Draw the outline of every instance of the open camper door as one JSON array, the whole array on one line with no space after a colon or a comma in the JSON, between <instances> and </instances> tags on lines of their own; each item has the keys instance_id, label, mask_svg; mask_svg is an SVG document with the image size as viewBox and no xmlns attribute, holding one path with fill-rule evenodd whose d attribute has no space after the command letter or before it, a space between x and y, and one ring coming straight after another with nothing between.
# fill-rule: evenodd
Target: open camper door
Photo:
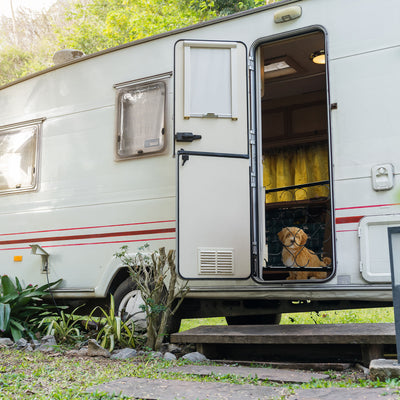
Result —
<instances>
[{"instance_id":1,"label":"open camper door","mask_svg":"<svg viewBox=\"0 0 400 400\"><path fill-rule=\"evenodd\" d=\"M178 178L178 269L182 277L189 279L241 279L250 277L251 242L250 231L250 177L248 143L247 84L247 64L246 47L238 42L197 41L177 41L175 49L175 148L177 156Z\"/></svg>"}]
</instances>

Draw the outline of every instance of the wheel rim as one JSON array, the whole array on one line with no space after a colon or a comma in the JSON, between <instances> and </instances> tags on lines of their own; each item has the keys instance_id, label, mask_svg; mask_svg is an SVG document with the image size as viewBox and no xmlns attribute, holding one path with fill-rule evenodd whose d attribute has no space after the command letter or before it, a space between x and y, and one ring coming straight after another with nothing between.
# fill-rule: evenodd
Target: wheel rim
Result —
<instances>
[{"instance_id":1,"label":"wheel rim","mask_svg":"<svg viewBox=\"0 0 400 400\"><path fill-rule=\"evenodd\" d=\"M122 317L125 322L132 322L135 326L135 330L146 330L147 325L146 322L146 315L141 306L145 305L144 301L139 290L132 290L123 297L118 308L118 315Z\"/></svg>"}]
</instances>

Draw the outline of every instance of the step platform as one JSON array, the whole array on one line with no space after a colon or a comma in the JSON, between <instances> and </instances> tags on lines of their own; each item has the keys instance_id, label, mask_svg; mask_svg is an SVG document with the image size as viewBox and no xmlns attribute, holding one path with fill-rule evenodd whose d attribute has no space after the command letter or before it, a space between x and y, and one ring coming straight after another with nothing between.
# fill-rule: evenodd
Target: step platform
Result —
<instances>
[{"instance_id":1,"label":"step platform","mask_svg":"<svg viewBox=\"0 0 400 400\"><path fill-rule=\"evenodd\" d=\"M395 327L393 323L368 323L366 324L326 324L304 325L259 325L201 326L183 332L172 334L170 338L171 343L180 344L194 343L198 351L210 359L228 360L277 361L313 362L360 362L367 366L372 359L396 357L396 342Z\"/></svg>"}]
</instances>

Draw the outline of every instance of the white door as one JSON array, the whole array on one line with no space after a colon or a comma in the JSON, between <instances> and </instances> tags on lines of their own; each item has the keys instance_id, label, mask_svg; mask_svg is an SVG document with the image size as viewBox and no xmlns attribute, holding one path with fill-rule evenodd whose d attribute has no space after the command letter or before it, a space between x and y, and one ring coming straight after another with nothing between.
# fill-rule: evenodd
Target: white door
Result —
<instances>
[{"instance_id":1,"label":"white door","mask_svg":"<svg viewBox=\"0 0 400 400\"><path fill-rule=\"evenodd\" d=\"M249 277L251 268L250 205L250 165L248 147L247 88L247 66L246 47L240 42L191 41L177 41L175 49L175 149L177 154L178 180L178 268L182 277L189 279L236 279Z\"/></svg>"}]
</instances>

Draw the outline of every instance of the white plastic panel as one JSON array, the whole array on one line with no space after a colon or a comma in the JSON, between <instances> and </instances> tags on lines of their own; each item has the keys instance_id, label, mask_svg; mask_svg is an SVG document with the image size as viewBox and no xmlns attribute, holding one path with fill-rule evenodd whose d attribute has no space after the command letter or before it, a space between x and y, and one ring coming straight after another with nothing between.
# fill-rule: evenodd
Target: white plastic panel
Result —
<instances>
[{"instance_id":1,"label":"white plastic panel","mask_svg":"<svg viewBox=\"0 0 400 400\"><path fill-rule=\"evenodd\" d=\"M246 278L250 276L250 201L249 178L249 160L245 158L216 157L201 155L189 155L189 159L182 166L182 157L179 157L179 187L178 222L178 268L181 275L185 278L191 279L202 278L215 278L219 279Z\"/></svg>"},{"instance_id":2,"label":"white plastic panel","mask_svg":"<svg viewBox=\"0 0 400 400\"><path fill-rule=\"evenodd\" d=\"M376 283L391 282L390 261L388 235L388 227L400 226L400 214L394 214L392 215L374 216L364 217L360 222L360 243L361 269L363 278L367 281Z\"/></svg>"}]
</instances>

